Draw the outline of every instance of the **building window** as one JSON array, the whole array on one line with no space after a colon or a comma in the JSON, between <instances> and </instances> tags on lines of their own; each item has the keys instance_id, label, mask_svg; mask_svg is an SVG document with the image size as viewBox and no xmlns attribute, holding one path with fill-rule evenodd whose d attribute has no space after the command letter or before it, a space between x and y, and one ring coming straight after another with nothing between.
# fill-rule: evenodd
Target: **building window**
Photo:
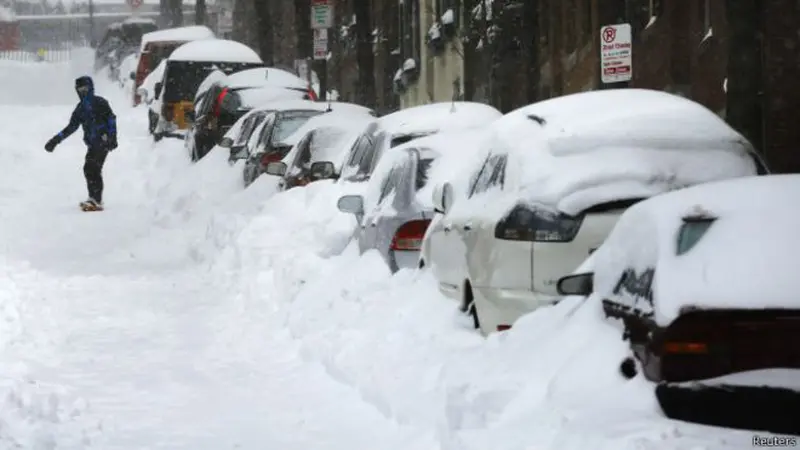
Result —
<instances>
[{"instance_id":1,"label":"building window","mask_svg":"<svg viewBox=\"0 0 800 450\"><path fill-rule=\"evenodd\" d=\"M662 15L663 11L662 0L649 0L649 13L650 17L658 17Z\"/></svg>"},{"instance_id":2,"label":"building window","mask_svg":"<svg viewBox=\"0 0 800 450\"><path fill-rule=\"evenodd\" d=\"M457 25L460 20L460 0L436 0L436 21L441 22L447 25ZM450 19L452 22L446 24ZM445 17L446 14L451 17ZM448 11L452 11L449 14Z\"/></svg>"},{"instance_id":3,"label":"building window","mask_svg":"<svg viewBox=\"0 0 800 450\"><path fill-rule=\"evenodd\" d=\"M539 3L539 24L540 30L539 32L541 45L546 46L549 44L550 31L550 15L551 11L550 4L550 0L540 0Z\"/></svg>"},{"instance_id":4,"label":"building window","mask_svg":"<svg viewBox=\"0 0 800 450\"><path fill-rule=\"evenodd\" d=\"M708 31L711 27L710 18L710 0L698 0L696 4L698 17L698 23L701 24L704 33Z\"/></svg>"},{"instance_id":5,"label":"building window","mask_svg":"<svg viewBox=\"0 0 800 450\"><path fill-rule=\"evenodd\" d=\"M564 45L566 53L572 53L576 48L577 16L576 0L568 0L561 3L562 7L562 17L564 17Z\"/></svg>"},{"instance_id":6,"label":"building window","mask_svg":"<svg viewBox=\"0 0 800 450\"><path fill-rule=\"evenodd\" d=\"M406 59L411 58L419 61L420 57L420 45L421 41L420 30L420 18L418 0L404 0L401 4L400 11L401 49L402 56Z\"/></svg>"},{"instance_id":7,"label":"building window","mask_svg":"<svg viewBox=\"0 0 800 450\"><path fill-rule=\"evenodd\" d=\"M584 38L584 42L591 42L593 34L593 20L592 22L593 14L593 0L584 0L583 2L584 4L582 12L582 31Z\"/></svg>"}]
</instances>

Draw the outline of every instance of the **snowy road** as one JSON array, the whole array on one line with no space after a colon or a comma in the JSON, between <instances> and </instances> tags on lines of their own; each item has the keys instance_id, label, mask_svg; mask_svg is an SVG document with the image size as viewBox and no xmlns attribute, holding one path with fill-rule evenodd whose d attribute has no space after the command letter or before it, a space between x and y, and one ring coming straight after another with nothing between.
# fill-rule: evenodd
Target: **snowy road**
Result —
<instances>
[{"instance_id":1,"label":"snowy road","mask_svg":"<svg viewBox=\"0 0 800 450\"><path fill-rule=\"evenodd\" d=\"M98 92L109 97L119 116L120 148L110 156L105 170L107 211L84 215L76 206L86 195L81 169L84 149L77 135L48 155L43 143L65 124L74 100L70 82L85 67L80 61L69 65L0 66L3 89L32 92L30 100L9 90L0 117L0 355L0 449L313 449L392 450L653 449L750 448L750 434L676 423L660 417L650 389L642 380L623 382L614 365L626 352L617 335L599 323L595 309L572 301L523 319L512 332L486 340L477 337L448 301L438 296L429 275L405 271L392 278L374 254L359 258L350 246L339 256L352 229L351 218L336 211L334 202L343 188L320 182L273 197L265 179L242 191L239 173L215 153L192 167L179 142L152 143L146 135L145 112L129 108L117 87L99 85Z\"/></svg>"}]
</instances>

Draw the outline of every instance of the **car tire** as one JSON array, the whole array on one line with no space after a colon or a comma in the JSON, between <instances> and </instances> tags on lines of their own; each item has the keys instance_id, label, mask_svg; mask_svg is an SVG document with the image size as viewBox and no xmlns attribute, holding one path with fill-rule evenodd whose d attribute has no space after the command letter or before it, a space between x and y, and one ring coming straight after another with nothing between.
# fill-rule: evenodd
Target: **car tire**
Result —
<instances>
[{"instance_id":1,"label":"car tire","mask_svg":"<svg viewBox=\"0 0 800 450\"><path fill-rule=\"evenodd\" d=\"M475 306L474 297L472 292L471 285L468 281L464 283L464 298L463 303L462 310L469 314L473 321L473 328L480 330L480 321L477 310Z\"/></svg>"}]
</instances>

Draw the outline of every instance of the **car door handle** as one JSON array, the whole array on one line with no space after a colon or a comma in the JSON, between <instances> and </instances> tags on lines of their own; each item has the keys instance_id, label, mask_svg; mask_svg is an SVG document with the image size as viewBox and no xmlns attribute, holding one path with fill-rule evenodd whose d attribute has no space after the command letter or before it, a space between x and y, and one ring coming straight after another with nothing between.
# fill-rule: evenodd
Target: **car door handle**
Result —
<instances>
[{"instance_id":1,"label":"car door handle","mask_svg":"<svg viewBox=\"0 0 800 450\"><path fill-rule=\"evenodd\" d=\"M375 227L377 226L375 222L371 222L373 223L370 223L370 227Z\"/></svg>"},{"instance_id":2,"label":"car door handle","mask_svg":"<svg viewBox=\"0 0 800 450\"><path fill-rule=\"evenodd\" d=\"M443 225L443 230L445 233L449 233L452 229L452 226L450 225L445 225L444 227Z\"/></svg>"},{"instance_id":3,"label":"car door handle","mask_svg":"<svg viewBox=\"0 0 800 450\"><path fill-rule=\"evenodd\" d=\"M472 230L472 224L470 223L468 223L464 225L463 228L465 231L468 231Z\"/></svg>"}]
</instances>

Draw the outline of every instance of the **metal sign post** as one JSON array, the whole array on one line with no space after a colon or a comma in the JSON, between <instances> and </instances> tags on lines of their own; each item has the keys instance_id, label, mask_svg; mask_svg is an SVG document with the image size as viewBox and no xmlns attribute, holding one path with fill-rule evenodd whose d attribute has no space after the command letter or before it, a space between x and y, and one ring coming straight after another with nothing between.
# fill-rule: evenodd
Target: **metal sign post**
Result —
<instances>
[{"instance_id":1,"label":"metal sign post","mask_svg":"<svg viewBox=\"0 0 800 450\"><path fill-rule=\"evenodd\" d=\"M319 89L318 96L323 100L327 98L327 58L329 51L329 29L333 28L334 24L334 7L333 0L309 0L311 3L311 14L310 21L313 34L313 59L314 65L318 67L317 71L319 78Z\"/></svg>"}]
</instances>

